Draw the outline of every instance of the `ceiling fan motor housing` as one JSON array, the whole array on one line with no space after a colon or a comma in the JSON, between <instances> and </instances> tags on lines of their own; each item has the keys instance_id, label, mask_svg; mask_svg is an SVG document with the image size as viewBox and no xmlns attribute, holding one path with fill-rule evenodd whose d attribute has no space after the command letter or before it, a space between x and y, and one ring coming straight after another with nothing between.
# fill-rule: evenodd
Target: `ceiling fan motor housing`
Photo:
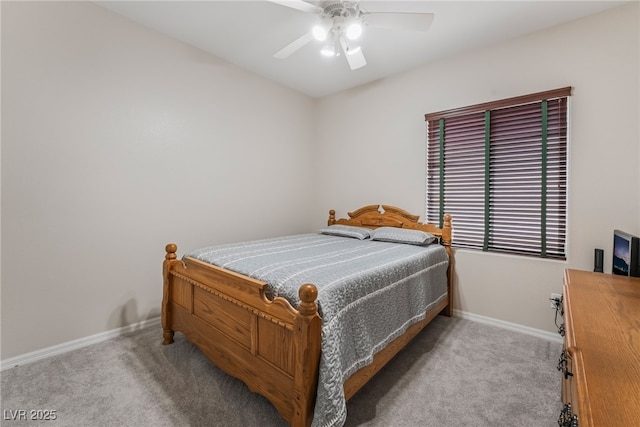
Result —
<instances>
[{"instance_id":1,"label":"ceiling fan motor housing","mask_svg":"<svg viewBox=\"0 0 640 427\"><path fill-rule=\"evenodd\" d=\"M323 1L319 3L323 10L322 16L331 19L333 23L332 31L341 32L345 24L351 21L359 21L361 24L363 15L358 6L357 2L345 1L331 1Z\"/></svg>"}]
</instances>

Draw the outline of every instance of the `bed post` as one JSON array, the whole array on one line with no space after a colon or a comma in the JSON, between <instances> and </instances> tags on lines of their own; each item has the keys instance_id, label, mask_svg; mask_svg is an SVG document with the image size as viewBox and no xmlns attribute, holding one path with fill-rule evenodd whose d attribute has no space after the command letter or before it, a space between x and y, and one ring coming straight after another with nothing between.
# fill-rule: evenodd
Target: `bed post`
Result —
<instances>
[{"instance_id":1,"label":"bed post","mask_svg":"<svg viewBox=\"0 0 640 427\"><path fill-rule=\"evenodd\" d=\"M335 214L335 210L330 210L329 213L328 226L332 225L336 223Z\"/></svg>"},{"instance_id":2,"label":"bed post","mask_svg":"<svg viewBox=\"0 0 640 427\"><path fill-rule=\"evenodd\" d=\"M172 265L176 262L177 256L176 254L177 250L177 245L172 243L166 245L165 249L166 251L165 260L163 263L163 297L161 313L162 318L163 338L163 345L168 345L174 343L174 332L171 328L171 315L169 307L170 303L170 277L169 272Z\"/></svg>"},{"instance_id":3,"label":"bed post","mask_svg":"<svg viewBox=\"0 0 640 427\"><path fill-rule=\"evenodd\" d=\"M444 214L444 219L442 231L442 244L444 245L449 257L449 265L447 271L448 303L446 308L443 313L450 318L453 314L453 287L454 273L453 275L454 267L454 259L451 246L452 240L452 216L448 214Z\"/></svg>"},{"instance_id":4,"label":"bed post","mask_svg":"<svg viewBox=\"0 0 640 427\"><path fill-rule=\"evenodd\" d=\"M297 361L295 364L294 381L293 418L290 420L292 427L307 427L311 425L313 417L316 396L321 344L321 319L318 314L316 300L318 293L316 286L309 284L303 284L298 291L301 302L298 307L299 316L295 320L294 329L297 336L295 340L298 344L295 349Z\"/></svg>"}]
</instances>

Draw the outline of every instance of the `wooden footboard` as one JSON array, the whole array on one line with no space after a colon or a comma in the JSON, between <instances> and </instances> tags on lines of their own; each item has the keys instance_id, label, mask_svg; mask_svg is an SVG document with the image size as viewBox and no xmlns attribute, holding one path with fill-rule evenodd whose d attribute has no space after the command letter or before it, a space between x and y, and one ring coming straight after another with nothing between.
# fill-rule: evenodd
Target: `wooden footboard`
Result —
<instances>
[{"instance_id":1,"label":"wooden footboard","mask_svg":"<svg viewBox=\"0 0 640 427\"><path fill-rule=\"evenodd\" d=\"M270 302L265 295L265 283L189 258L186 263L176 258L176 244L168 244L164 264L164 292L162 310L163 344L172 344L174 331L180 331L222 370L246 383L251 390L261 394L271 401L280 414L294 426L307 426L311 424L315 399L320 351L321 323L316 304L317 291L314 285L302 285L299 291L301 303L296 311L285 298L276 298Z\"/></svg>"},{"instance_id":2,"label":"wooden footboard","mask_svg":"<svg viewBox=\"0 0 640 427\"><path fill-rule=\"evenodd\" d=\"M163 344L172 344L175 331L181 332L221 369L245 382L249 389L266 397L293 427L306 427L311 425L316 394L321 346L321 322L316 304L317 288L308 283L299 288L300 305L295 309L286 299L279 297L269 300L266 295L267 283L188 257L183 260L177 259L175 244L168 244L163 267L164 289L162 307ZM445 216L445 226L441 229L431 225L417 223L418 217L391 206L370 205L349 214L349 220L335 220L335 211L330 211L328 224L348 224L373 228L385 226L419 229L437 234L449 254L448 297L427 312L424 320L414 325L405 333L375 355L374 362L355 373L344 384L346 399L350 398L424 327L440 312L451 315L453 264L451 248L451 216Z\"/></svg>"}]
</instances>

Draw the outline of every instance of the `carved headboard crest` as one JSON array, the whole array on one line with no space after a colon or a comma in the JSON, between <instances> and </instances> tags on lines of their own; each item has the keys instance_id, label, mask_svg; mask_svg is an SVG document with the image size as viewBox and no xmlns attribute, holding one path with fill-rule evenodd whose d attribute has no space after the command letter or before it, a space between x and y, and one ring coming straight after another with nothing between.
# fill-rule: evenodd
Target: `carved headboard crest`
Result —
<instances>
[{"instance_id":1,"label":"carved headboard crest","mask_svg":"<svg viewBox=\"0 0 640 427\"><path fill-rule=\"evenodd\" d=\"M328 225L339 224L361 226L369 228L376 228L385 226L390 227L416 229L426 231L435 235L441 238L444 245L449 246L451 242L451 215L444 215L444 227L440 229L437 225L418 222L420 215L415 215L395 206L385 205L369 205L348 213L349 219L342 218L336 219L334 210L329 210L329 216Z\"/></svg>"},{"instance_id":2,"label":"carved headboard crest","mask_svg":"<svg viewBox=\"0 0 640 427\"><path fill-rule=\"evenodd\" d=\"M357 225L371 228L375 228L385 226L403 228L416 228L421 229L423 225L418 222L419 216L410 213L402 209L393 206L385 205L369 205L352 212L348 212L349 219L335 219L335 210L331 210L328 225L334 224Z\"/></svg>"}]
</instances>

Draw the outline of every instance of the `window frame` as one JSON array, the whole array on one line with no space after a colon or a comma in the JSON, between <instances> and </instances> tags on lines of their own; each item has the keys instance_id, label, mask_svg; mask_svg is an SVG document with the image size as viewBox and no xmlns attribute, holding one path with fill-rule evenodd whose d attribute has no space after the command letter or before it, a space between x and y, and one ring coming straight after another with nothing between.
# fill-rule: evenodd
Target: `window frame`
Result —
<instances>
[{"instance_id":1,"label":"window frame","mask_svg":"<svg viewBox=\"0 0 640 427\"><path fill-rule=\"evenodd\" d=\"M569 102L572 86L426 114L427 132L426 179L426 218L428 222L441 222L445 213L452 214L454 222L453 247L562 260L566 260L568 192ZM520 184L517 177L506 184L500 184L506 175L514 175L517 168L504 162L496 167L498 155L495 151L501 138L507 141L501 149L506 151L508 159L520 150L527 152L523 156L536 169L523 175L525 180ZM527 219L512 218L515 222L509 224L504 208L520 208L514 201L531 205L531 212L522 215ZM507 231L515 225L531 227L532 233L520 230L511 238ZM496 194L505 193L510 193L514 188L520 193L501 195L503 202L496 202ZM498 228L499 239L494 238L496 218L501 218ZM535 207L539 207L539 219L535 220ZM447 194L451 195L452 202L447 208ZM494 122L500 130L492 134ZM526 185L532 186L532 190L523 191ZM436 156L433 152L436 145L439 151ZM447 166L450 178L447 187ZM518 240L527 241L521 247ZM554 121L548 121L552 112ZM538 202L532 195L541 197ZM456 227L459 237L456 242Z\"/></svg>"}]
</instances>

